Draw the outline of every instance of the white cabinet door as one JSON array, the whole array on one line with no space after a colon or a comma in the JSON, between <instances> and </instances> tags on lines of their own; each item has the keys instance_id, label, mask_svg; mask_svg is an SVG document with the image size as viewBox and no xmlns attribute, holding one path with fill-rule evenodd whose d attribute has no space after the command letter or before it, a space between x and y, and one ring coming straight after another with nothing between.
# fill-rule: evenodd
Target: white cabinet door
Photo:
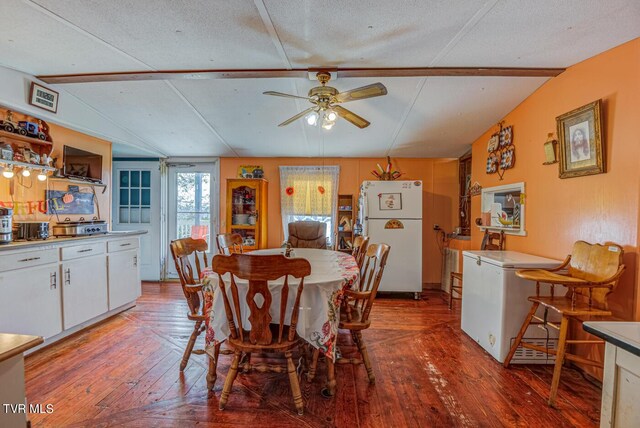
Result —
<instances>
[{"instance_id":1,"label":"white cabinet door","mask_svg":"<svg viewBox=\"0 0 640 428\"><path fill-rule=\"evenodd\" d=\"M108 311L107 278L107 264L105 255L82 258L67 262L62 264L62 277L64 320L64 328L68 329Z\"/></svg>"},{"instance_id":2,"label":"white cabinet door","mask_svg":"<svg viewBox=\"0 0 640 428\"><path fill-rule=\"evenodd\" d=\"M62 331L62 311L58 263L50 264L0 273L0 292L2 296L0 300L0 331L7 333L12 333L42 336L46 338L52 337Z\"/></svg>"},{"instance_id":3,"label":"white cabinet door","mask_svg":"<svg viewBox=\"0 0 640 428\"><path fill-rule=\"evenodd\" d=\"M108 254L109 302L109 309L111 310L135 300L141 295L140 272L138 260L139 258L137 250L131 250Z\"/></svg>"}]
</instances>

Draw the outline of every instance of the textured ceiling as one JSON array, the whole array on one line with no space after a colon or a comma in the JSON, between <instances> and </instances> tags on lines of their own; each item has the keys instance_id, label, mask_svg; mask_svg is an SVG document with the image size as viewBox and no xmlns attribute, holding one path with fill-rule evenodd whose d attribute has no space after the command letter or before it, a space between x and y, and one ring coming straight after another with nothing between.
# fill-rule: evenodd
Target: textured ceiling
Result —
<instances>
[{"instance_id":1,"label":"textured ceiling","mask_svg":"<svg viewBox=\"0 0 640 428\"><path fill-rule=\"evenodd\" d=\"M640 3L636 0L513 0L387 1L214 0L1 0L0 5L0 65L37 75L124 71L199 69L238 69L338 67L412 67L441 66L567 67L640 35ZM276 125L307 107L306 101L263 96L262 91L271 90L303 95L315 84L305 79L257 79L127 82L56 85L58 91L71 93L116 123L155 147L157 155L184 156L367 156L449 157L462 155L471 142L547 80L543 78L434 77L430 78L403 78L339 79L330 83L341 91L379 81L388 86L388 96L350 103L347 107L373 123L363 131L342 120L329 132L306 126L302 120L280 129ZM113 150L120 155L148 155L147 148L118 145Z\"/></svg>"}]
</instances>

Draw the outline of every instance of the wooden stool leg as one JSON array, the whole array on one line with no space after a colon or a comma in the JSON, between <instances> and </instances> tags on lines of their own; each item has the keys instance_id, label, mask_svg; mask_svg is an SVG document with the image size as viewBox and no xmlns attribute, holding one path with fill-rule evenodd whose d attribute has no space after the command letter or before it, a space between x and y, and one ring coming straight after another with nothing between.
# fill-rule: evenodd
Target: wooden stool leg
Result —
<instances>
[{"instance_id":1,"label":"wooden stool leg","mask_svg":"<svg viewBox=\"0 0 640 428\"><path fill-rule=\"evenodd\" d=\"M299 415L303 415L304 409L304 404L302 399L300 387L299 382L296 371L295 366L292 359L292 352L289 351L284 354L287 360L287 370L289 377L293 397L295 406Z\"/></svg>"},{"instance_id":2,"label":"wooden stool leg","mask_svg":"<svg viewBox=\"0 0 640 428\"><path fill-rule=\"evenodd\" d=\"M314 348L312 357L312 361L307 374L307 380L308 382L312 382L315 377L317 366L319 355L319 349L315 348Z\"/></svg>"},{"instance_id":3,"label":"wooden stool leg","mask_svg":"<svg viewBox=\"0 0 640 428\"><path fill-rule=\"evenodd\" d=\"M563 315L561 322L559 335L557 352L550 394L548 402L549 406L555 407L555 403L560 380L560 377L563 363L566 349L566 343L569 321L568 317Z\"/></svg>"},{"instance_id":4,"label":"wooden stool leg","mask_svg":"<svg viewBox=\"0 0 640 428\"><path fill-rule=\"evenodd\" d=\"M357 342L358 348L362 356L364 364L366 368L370 384L375 384L375 376L372 369L366 345L363 339L361 331L356 332L356 336L358 340Z\"/></svg>"},{"instance_id":5,"label":"wooden stool leg","mask_svg":"<svg viewBox=\"0 0 640 428\"><path fill-rule=\"evenodd\" d=\"M523 337L531 321L535 315L536 311L539 306L539 302L534 302L528 314L525 319L523 324L503 364L505 368L508 368L509 364L522 340Z\"/></svg>"},{"instance_id":6,"label":"wooden stool leg","mask_svg":"<svg viewBox=\"0 0 640 428\"><path fill-rule=\"evenodd\" d=\"M454 282L454 276L452 275L450 275L450 289L448 306L450 311L452 308L453 296L454 288L453 290Z\"/></svg>"},{"instance_id":7,"label":"wooden stool leg","mask_svg":"<svg viewBox=\"0 0 640 428\"><path fill-rule=\"evenodd\" d=\"M335 372L335 365L333 360L326 355L327 371L327 384L326 388L328 396L334 396L336 387Z\"/></svg>"},{"instance_id":8,"label":"wooden stool leg","mask_svg":"<svg viewBox=\"0 0 640 428\"><path fill-rule=\"evenodd\" d=\"M214 386L215 382L217 378L217 364L219 356L220 347L220 343L214 346L214 357L209 356L209 363L207 377L207 384L208 390L212 390Z\"/></svg>"},{"instance_id":9,"label":"wooden stool leg","mask_svg":"<svg viewBox=\"0 0 640 428\"><path fill-rule=\"evenodd\" d=\"M238 366L242 353L239 351L235 351L234 356L229 371L227 375L219 403L219 409L222 410L225 408L230 393L235 379L237 375L238 370Z\"/></svg>"},{"instance_id":10,"label":"wooden stool leg","mask_svg":"<svg viewBox=\"0 0 640 428\"><path fill-rule=\"evenodd\" d=\"M196 321L193 332L191 333L190 338L187 344L180 366L180 371L183 371L185 369L194 346L197 338L200 333L200 328L202 324L202 321Z\"/></svg>"}]
</instances>

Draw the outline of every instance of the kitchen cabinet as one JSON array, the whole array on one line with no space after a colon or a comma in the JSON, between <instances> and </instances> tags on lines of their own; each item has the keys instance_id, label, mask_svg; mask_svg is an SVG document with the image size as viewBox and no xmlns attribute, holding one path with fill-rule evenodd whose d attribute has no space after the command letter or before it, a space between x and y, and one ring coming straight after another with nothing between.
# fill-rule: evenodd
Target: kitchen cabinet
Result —
<instances>
[{"instance_id":1,"label":"kitchen cabinet","mask_svg":"<svg viewBox=\"0 0 640 428\"><path fill-rule=\"evenodd\" d=\"M54 336L62 331L62 312L60 279L57 262L43 265L0 272L0 292L2 296L0 300L0 332L40 336L47 338Z\"/></svg>"},{"instance_id":2,"label":"kitchen cabinet","mask_svg":"<svg viewBox=\"0 0 640 428\"><path fill-rule=\"evenodd\" d=\"M112 310L121 306L138 298L141 294L140 270L138 264L138 251L134 249L132 250L122 251L108 254L108 271L109 287L108 291L109 305L109 309Z\"/></svg>"},{"instance_id":3,"label":"kitchen cabinet","mask_svg":"<svg viewBox=\"0 0 640 428\"><path fill-rule=\"evenodd\" d=\"M226 231L229 233L235 233L240 234L243 238L243 246L244 250L249 250L262 249L267 247L267 181L264 179L227 179Z\"/></svg>"},{"instance_id":4,"label":"kitchen cabinet","mask_svg":"<svg viewBox=\"0 0 640 428\"><path fill-rule=\"evenodd\" d=\"M107 269L106 256L102 254L72 260L61 264L63 295L64 328L68 329L108 311L107 276Z\"/></svg>"}]
</instances>

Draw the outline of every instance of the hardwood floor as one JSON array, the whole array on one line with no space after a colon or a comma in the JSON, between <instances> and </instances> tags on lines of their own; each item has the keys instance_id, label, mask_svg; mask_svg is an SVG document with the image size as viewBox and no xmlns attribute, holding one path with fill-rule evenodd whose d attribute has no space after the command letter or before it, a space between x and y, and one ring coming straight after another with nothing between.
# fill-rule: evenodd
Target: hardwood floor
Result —
<instances>
[{"instance_id":1,"label":"hardwood floor","mask_svg":"<svg viewBox=\"0 0 640 428\"><path fill-rule=\"evenodd\" d=\"M306 405L304 417L296 416L286 374L239 374L225 411L218 411L218 400L230 362L229 356L221 356L214 394L206 393L206 357L193 354L185 371L179 372L181 355L192 328L185 316L187 307L179 285L143 284L143 294L135 308L27 358L26 363L27 396L29 403L53 404L54 412L50 414L31 414L34 427L92 426L171 427L201 426L308 427L332 426L345 427L451 427L534 426L538 427L597 426L599 421L600 391L574 370L563 369L557 410L546 406L552 374L551 366L517 366L506 370L459 329L459 302L450 312L441 292L425 291L422 301L394 298L378 298L372 313L372 327L364 333L377 381L375 386L369 386L364 366L337 366L337 395L330 400L320 396L326 372L322 363L314 383L300 381ZM340 346L345 355L355 349L349 335L341 335Z\"/></svg>"}]
</instances>

